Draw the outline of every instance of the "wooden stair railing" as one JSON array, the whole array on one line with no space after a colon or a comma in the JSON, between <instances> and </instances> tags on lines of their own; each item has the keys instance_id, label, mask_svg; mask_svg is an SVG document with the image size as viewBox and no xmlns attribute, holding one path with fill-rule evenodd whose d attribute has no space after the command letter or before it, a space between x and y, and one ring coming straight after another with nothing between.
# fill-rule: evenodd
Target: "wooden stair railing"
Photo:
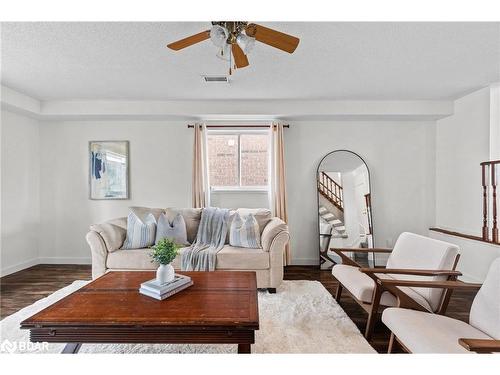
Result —
<instances>
[{"instance_id":1,"label":"wooden stair railing","mask_svg":"<svg viewBox=\"0 0 500 375\"><path fill-rule=\"evenodd\" d=\"M336 207L343 212L344 209L343 204L343 191L342 187L338 184L324 172L321 172L318 176L317 182L317 186L318 192L322 195L331 203Z\"/></svg>"},{"instance_id":2,"label":"wooden stair railing","mask_svg":"<svg viewBox=\"0 0 500 375\"><path fill-rule=\"evenodd\" d=\"M482 238L485 241L490 241L489 232L489 213L490 191L491 193L491 210L492 218L491 222L492 226L491 231L491 242L495 243L499 243L499 234L497 218L497 171L500 170L500 160L490 161L480 163L482 170L483 209L483 215Z\"/></svg>"}]
</instances>

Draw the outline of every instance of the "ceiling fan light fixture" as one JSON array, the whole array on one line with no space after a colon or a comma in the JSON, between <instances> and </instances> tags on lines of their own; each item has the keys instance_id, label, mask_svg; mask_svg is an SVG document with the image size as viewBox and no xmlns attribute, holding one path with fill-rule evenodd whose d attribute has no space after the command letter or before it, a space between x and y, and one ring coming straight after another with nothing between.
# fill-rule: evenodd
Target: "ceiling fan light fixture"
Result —
<instances>
[{"instance_id":1,"label":"ceiling fan light fixture","mask_svg":"<svg viewBox=\"0 0 500 375\"><path fill-rule=\"evenodd\" d=\"M227 43L224 43L218 50L217 54L216 55L218 58L226 61L230 61L231 47L231 45Z\"/></svg>"},{"instance_id":2,"label":"ceiling fan light fixture","mask_svg":"<svg viewBox=\"0 0 500 375\"><path fill-rule=\"evenodd\" d=\"M255 43L255 38L254 38L242 33L241 33L236 37L236 42L246 55L251 52L251 51L254 47Z\"/></svg>"},{"instance_id":3,"label":"ceiling fan light fixture","mask_svg":"<svg viewBox=\"0 0 500 375\"><path fill-rule=\"evenodd\" d=\"M210 33L210 38L213 44L218 47L223 47L226 42L229 35L229 33L227 29L219 25L214 25L211 30Z\"/></svg>"}]
</instances>

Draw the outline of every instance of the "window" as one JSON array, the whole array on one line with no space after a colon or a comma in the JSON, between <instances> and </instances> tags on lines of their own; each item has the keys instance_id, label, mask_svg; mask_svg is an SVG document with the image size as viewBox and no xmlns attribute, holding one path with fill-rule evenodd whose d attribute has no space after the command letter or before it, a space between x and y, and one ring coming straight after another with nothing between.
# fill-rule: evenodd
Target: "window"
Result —
<instances>
[{"instance_id":1,"label":"window","mask_svg":"<svg viewBox=\"0 0 500 375\"><path fill-rule=\"evenodd\" d=\"M268 151L269 137L268 133L260 131L224 132L215 130L207 132L207 148L209 181L211 189L266 189L268 185L269 155Z\"/></svg>"}]
</instances>

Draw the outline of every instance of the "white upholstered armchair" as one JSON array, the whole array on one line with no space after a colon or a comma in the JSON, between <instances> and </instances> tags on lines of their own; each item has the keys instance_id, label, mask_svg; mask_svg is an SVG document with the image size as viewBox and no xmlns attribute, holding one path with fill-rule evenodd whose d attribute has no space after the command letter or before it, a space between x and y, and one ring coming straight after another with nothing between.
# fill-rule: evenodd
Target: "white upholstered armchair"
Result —
<instances>
[{"instance_id":1,"label":"white upholstered armchair","mask_svg":"<svg viewBox=\"0 0 500 375\"><path fill-rule=\"evenodd\" d=\"M332 269L332 273L339 283L335 297L338 302L344 288L353 298L368 314L368 319L364 336L369 340L378 317L379 307L403 306L418 310L441 313L445 312L452 291L423 287L417 288L403 287L407 297L400 300L392 293L383 288L379 281L384 279L399 280L419 280L436 281L455 280L461 273L455 270L459 256L459 249L456 245L411 233L405 232L400 235L393 249L332 249L342 258L343 264L335 265ZM346 252L356 252L358 251L367 252L390 253L386 268L364 268L345 255Z\"/></svg>"},{"instance_id":2,"label":"white upholstered armchair","mask_svg":"<svg viewBox=\"0 0 500 375\"><path fill-rule=\"evenodd\" d=\"M464 283L456 281L430 282L382 280L383 287L394 288L403 285L407 287L413 287L466 289L480 289L474 300L470 311L469 324L462 321L439 315L400 308L388 308L383 312L382 321L392 332L389 348L390 353L396 340L410 353L468 353L472 352L483 353L500 352L500 258L497 258L491 265L483 285ZM402 294L400 289L396 293Z\"/></svg>"}]
</instances>

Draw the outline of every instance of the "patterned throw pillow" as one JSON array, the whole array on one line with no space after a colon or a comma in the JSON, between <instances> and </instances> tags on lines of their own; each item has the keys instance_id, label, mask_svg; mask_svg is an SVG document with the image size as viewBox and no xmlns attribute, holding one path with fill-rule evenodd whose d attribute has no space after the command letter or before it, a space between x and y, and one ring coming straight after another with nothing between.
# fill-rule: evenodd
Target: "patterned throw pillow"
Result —
<instances>
[{"instance_id":1,"label":"patterned throw pillow","mask_svg":"<svg viewBox=\"0 0 500 375\"><path fill-rule=\"evenodd\" d=\"M141 220L135 213L131 211L128 216L127 221L127 231L126 238L122 247L122 249L136 249L145 248L154 245L155 241L156 227L156 220L153 214L149 213Z\"/></svg>"},{"instance_id":2,"label":"patterned throw pillow","mask_svg":"<svg viewBox=\"0 0 500 375\"><path fill-rule=\"evenodd\" d=\"M155 243L157 244L162 238L167 238L173 241L179 245L188 245L186 225L185 221L183 217L180 213L176 214L172 222L170 222L167 215L164 213L160 215L158 220Z\"/></svg>"},{"instance_id":3,"label":"patterned throw pillow","mask_svg":"<svg viewBox=\"0 0 500 375\"><path fill-rule=\"evenodd\" d=\"M259 225L257 220L253 214L248 215L243 219L239 213L236 213L231 223L230 232L230 237L229 241L231 246L249 248L261 248Z\"/></svg>"}]
</instances>

